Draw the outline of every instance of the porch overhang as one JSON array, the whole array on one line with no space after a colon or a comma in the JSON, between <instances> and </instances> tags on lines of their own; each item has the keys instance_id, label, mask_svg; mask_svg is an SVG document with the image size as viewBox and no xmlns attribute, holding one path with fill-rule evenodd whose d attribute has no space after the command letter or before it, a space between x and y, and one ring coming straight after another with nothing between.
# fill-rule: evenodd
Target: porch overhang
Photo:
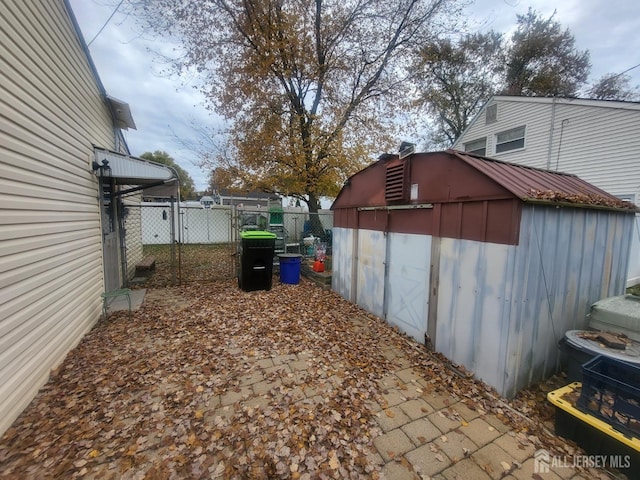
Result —
<instances>
[{"instance_id":1,"label":"porch overhang","mask_svg":"<svg viewBox=\"0 0 640 480\"><path fill-rule=\"evenodd\" d=\"M93 164L93 170L98 177L110 177L117 185L140 186L156 186L162 183L175 183L178 179L176 173L170 167L133 156L127 155L112 151L95 147L95 160Z\"/></svg>"}]
</instances>

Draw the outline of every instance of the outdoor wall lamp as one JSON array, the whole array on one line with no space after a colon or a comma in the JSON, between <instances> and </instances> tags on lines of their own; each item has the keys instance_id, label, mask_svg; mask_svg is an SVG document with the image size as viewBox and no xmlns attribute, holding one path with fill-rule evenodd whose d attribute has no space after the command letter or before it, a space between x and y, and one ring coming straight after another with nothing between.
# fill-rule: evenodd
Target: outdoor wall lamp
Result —
<instances>
[{"instance_id":1,"label":"outdoor wall lamp","mask_svg":"<svg viewBox=\"0 0 640 480\"><path fill-rule=\"evenodd\" d=\"M111 177L111 168L108 160L104 159L100 165L95 159L92 163L92 167L95 174L99 177Z\"/></svg>"}]
</instances>

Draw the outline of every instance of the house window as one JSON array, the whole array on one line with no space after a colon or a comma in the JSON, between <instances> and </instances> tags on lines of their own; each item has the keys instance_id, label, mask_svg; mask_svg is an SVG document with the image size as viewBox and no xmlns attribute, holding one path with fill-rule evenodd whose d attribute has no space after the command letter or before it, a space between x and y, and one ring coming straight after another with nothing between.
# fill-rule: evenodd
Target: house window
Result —
<instances>
[{"instance_id":1,"label":"house window","mask_svg":"<svg viewBox=\"0 0 640 480\"><path fill-rule=\"evenodd\" d=\"M488 124L495 123L497 120L497 104L492 104L487 107L485 111L485 123Z\"/></svg>"},{"instance_id":2,"label":"house window","mask_svg":"<svg viewBox=\"0 0 640 480\"><path fill-rule=\"evenodd\" d=\"M635 194L623 194L621 195L617 195L618 198L623 201L631 203L635 203Z\"/></svg>"},{"instance_id":3,"label":"house window","mask_svg":"<svg viewBox=\"0 0 640 480\"><path fill-rule=\"evenodd\" d=\"M496 141L495 152L500 153L524 148L525 142L525 126L515 128L496 134Z\"/></svg>"},{"instance_id":4,"label":"house window","mask_svg":"<svg viewBox=\"0 0 640 480\"><path fill-rule=\"evenodd\" d=\"M484 156L486 153L486 137L483 138L464 143L464 149L466 152Z\"/></svg>"}]
</instances>

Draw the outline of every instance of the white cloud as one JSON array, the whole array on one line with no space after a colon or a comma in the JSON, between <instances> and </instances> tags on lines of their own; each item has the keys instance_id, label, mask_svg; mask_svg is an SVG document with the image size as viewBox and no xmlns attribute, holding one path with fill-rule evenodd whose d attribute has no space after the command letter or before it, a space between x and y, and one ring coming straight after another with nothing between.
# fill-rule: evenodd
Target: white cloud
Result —
<instances>
[{"instance_id":1,"label":"white cloud","mask_svg":"<svg viewBox=\"0 0 640 480\"><path fill-rule=\"evenodd\" d=\"M183 85L181 79L168 77L165 73L168 69L151 50L166 54L171 53L173 46L167 43L161 44L152 42L139 33L133 19L116 15L90 46L90 51L98 72L108 94L129 103L137 129L125 132L125 137L133 155L140 155L146 151L165 150L183 168L188 171L193 179L197 189L206 189L209 174L195 165L197 159L195 153L184 148L184 144L196 137L192 124L218 126L221 120L205 109L205 98L190 84ZM71 0L71 4L86 41L90 41L102 26L113 10L114 5L104 5L84 0Z\"/></svg>"}]
</instances>

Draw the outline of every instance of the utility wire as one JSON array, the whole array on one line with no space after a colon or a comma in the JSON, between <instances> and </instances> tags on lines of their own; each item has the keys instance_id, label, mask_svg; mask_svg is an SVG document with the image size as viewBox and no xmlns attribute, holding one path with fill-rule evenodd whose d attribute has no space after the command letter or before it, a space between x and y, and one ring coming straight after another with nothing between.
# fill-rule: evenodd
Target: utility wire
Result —
<instances>
[{"instance_id":1,"label":"utility wire","mask_svg":"<svg viewBox=\"0 0 640 480\"><path fill-rule=\"evenodd\" d=\"M108 24L113 17L117 12L120 7L124 1L125 0L121 0L114 10L103 25L91 40L91 41L88 42L87 47L89 47L100 34Z\"/></svg>"},{"instance_id":2,"label":"utility wire","mask_svg":"<svg viewBox=\"0 0 640 480\"><path fill-rule=\"evenodd\" d=\"M615 79L634 69L638 67L640 67L640 63L636 65L631 67L618 74L612 76L606 79L606 81L610 81Z\"/></svg>"}]
</instances>

